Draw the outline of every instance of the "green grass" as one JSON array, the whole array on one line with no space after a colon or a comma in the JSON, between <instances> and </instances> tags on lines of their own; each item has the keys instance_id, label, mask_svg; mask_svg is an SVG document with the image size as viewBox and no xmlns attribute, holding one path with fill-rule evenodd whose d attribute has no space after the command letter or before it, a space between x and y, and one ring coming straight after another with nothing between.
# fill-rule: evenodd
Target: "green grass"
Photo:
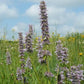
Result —
<instances>
[{"instance_id":1,"label":"green grass","mask_svg":"<svg viewBox=\"0 0 84 84\"><path fill-rule=\"evenodd\" d=\"M45 44L44 49L48 49L51 52L52 56L48 57L47 60L47 64L42 64L42 65L38 62L37 53L36 49L32 52L34 53L25 53L25 61L29 56L31 59L31 61L33 69L31 70L27 68L25 68L26 72L25 72L24 76L27 77L27 80L29 84L57 84L57 79L55 77L51 78L48 78L44 76L44 73L47 71L49 71L52 72L56 77L57 75L56 71L55 73L56 64L58 64L58 60L56 60L56 53L55 55L56 47L56 41L60 39L62 42L63 46L68 48L69 60L70 61L68 65L69 68L72 64L73 65L83 64L82 70L83 68L84 70L84 45L83 41L84 43L84 38L78 33L74 34L68 35L62 38L58 37L60 36L53 35L51 36L50 41L51 44L50 45L46 45ZM9 41L1 40L0 43L0 84L23 84L22 81L18 81L16 78L16 72L18 66L19 68L21 63L20 61L18 49L18 41ZM12 63L9 65L6 64L6 49L8 49L11 55ZM37 43L36 39L34 39L34 47L33 45L34 49L36 47L36 43ZM79 53L83 53L83 55L80 56ZM84 84L84 80L81 84Z\"/></svg>"}]
</instances>

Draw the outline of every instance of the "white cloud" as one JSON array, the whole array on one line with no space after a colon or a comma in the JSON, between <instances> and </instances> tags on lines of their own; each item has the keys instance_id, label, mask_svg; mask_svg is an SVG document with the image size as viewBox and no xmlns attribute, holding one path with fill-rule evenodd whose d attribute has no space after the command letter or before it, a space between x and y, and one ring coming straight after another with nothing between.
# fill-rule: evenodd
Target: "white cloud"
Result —
<instances>
[{"instance_id":1,"label":"white cloud","mask_svg":"<svg viewBox=\"0 0 84 84\"><path fill-rule=\"evenodd\" d=\"M69 31L69 33L74 32L76 32L76 30L74 26L63 25L63 26L58 29L58 33L59 33L63 35L68 33Z\"/></svg>"},{"instance_id":2,"label":"white cloud","mask_svg":"<svg viewBox=\"0 0 84 84\"><path fill-rule=\"evenodd\" d=\"M15 30L15 32L23 32L24 34L24 30L25 32L28 27L28 25L22 22L20 23L19 23L13 27L12 26L12 30Z\"/></svg>"},{"instance_id":3,"label":"white cloud","mask_svg":"<svg viewBox=\"0 0 84 84\"><path fill-rule=\"evenodd\" d=\"M44 0L47 4L48 5L59 7L76 7L83 6L84 4L84 0ZM43 0L23 0L21 1L28 2L34 2L39 3Z\"/></svg>"},{"instance_id":4,"label":"white cloud","mask_svg":"<svg viewBox=\"0 0 84 84\"><path fill-rule=\"evenodd\" d=\"M15 8L10 8L5 4L1 4L0 7L0 19L13 18L17 17L18 15L18 14Z\"/></svg>"},{"instance_id":5,"label":"white cloud","mask_svg":"<svg viewBox=\"0 0 84 84\"><path fill-rule=\"evenodd\" d=\"M73 32L77 31L82 32L84 27L84 12L81 12L77 13L74 11L70 11L68 10L67 12L67 8L61 7L47 6L47 8L48 12L47 10L48 15L49 19L48 17L50 31L56 30L55 29L55 23L57 25L57 29L59 33L64 34L66 34L68 32ZM37 4L35 4L33 5L29 8L27 9L25 14L32 19L32 22L34 22L34 25L39 24L39 27L37 26L36 26L38 30L40 27L39 21L40 23L40 19L37 18L40 18L39 12L40 10L39 9L39 5ZM38 22L35 21L39 20L38 21ZM80 28L82 29L77 29Z\"/></svg>"},{"instance_id":6,"label":"white cloud","mask_svg":"<svg viewBox=\"0 0 84 84\"><path fill-rule=\"evenodd\" d=\"M82 13L78 13L80 14L76 16L78 17L75 18L75 25L74 23L75 26L81 28L79 27L84 28L84 12L80 12Z\"/></svg>"},{"instance_id":7,"label":"white cloud","mask_svg":"<svg viewBox=\"0 0 84 84\"><path fill-rule=\"evenodd\" d=\"M72 22L75 17L75 13L73 12L67 12L66 8L61 8L50 6L48 6L47 9L49 11L47 11L49 19L49 24L52 25L59 24L63 24L68 23L68 19L69 20ZM29 8L26 10L25 15L32 19L33 22L40 22L40 12L39 5L37 4L32 5L30 8Z\"/></svg>"},{"instance_id":8,"label":"white cloud","mask_svg":"<svg viewBox=\"0 0 84 84\"><path fill-rule=\"evenodd\" d=\"M27 9L24 15L29 16L29 18L30 18L35 21L38 21L39 20L39 16L40 12L39 14L40 9L39 11L39 6L35 4L33 5L29 8Z\"/></svg>"},{"instance_id":9,"label":"white cloud","mask_svg":"<svg viewBox=\"0 0 84 84\"><path fill-rule=\"evenodd\" d=\"M0 0L0 4L11 4L12 3L11 0Z\"/></svg>"}]
</instances>

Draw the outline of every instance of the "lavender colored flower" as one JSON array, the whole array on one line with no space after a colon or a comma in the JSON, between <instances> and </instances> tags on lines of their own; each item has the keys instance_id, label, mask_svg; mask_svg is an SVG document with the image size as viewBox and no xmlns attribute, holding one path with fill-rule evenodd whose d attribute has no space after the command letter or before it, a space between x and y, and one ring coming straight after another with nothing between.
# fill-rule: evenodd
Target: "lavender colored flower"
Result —
<instances>
[{"instance_id":1,"label":"lavender colored flower","mask_svg":"<svg viewBox=\"0 0 84 84\"><path fill-rule=\"evenodd\" d=\"M64 73L64 71L61 71L60 74L61 79L60 82L64 83L65 78Z\"/></svg>"},{"instance_id":2,"label":"lavender colored flower","mask_svg":"<svg viewBox=\"0 0 84 84\"><path fill-rule=\"evenodd\" d=\"M49 36L50 38L49 33L48 20L47 21L48 17L46 12L46 8L45 1L41 1L40 6L40 10L41 14L40 12L41 18L41 24L42 34L43 44L49 44L50 43L49 40Z\"/></svg>"},{"instance_id":3,"label":"lavender colored flower","mask_svg":"<svg viewBox=\"0 0 84 84\"><path fill-rule=\"evenodd\" d=\"M67 74L68 78L72 83L73 84L80 84L80 81L83 80L84 80L84 70L80 70L81 66L79 65L77 66L71 66L71 68L69 72Z\"/></svg>"},{"instance_id":4,"label":"lavender colored flower","mask_svg":"<svg viewBox=\"0 0 84 84\"><path fill-rule=\"evenodd\" d=\"M55 43L57 43L56 50L56 52L55 52L57 56L58 60L60 63L61 64L64 66L60 66L58 65L55 70L56 71L60 73L58 76L58 84L63 84L65 79L66 77L67 79L67 75L64 74L68 74L67 73L69 70L66 65L69 61L68 60L68 52L67 54L68 50L68 49L64 47L63 46L60 40L59 40Z\"/></svg>"},{"instance_id":5,"label":"lavender colored flower","mask_svg":"<svg viewBox=\"0 0 84 84\"><path fill-rule=\"evenodd\" d=\"M6 55L6 64L11 64L12 60L11 62L11 56L9 52L7 50Z\"/></svg>"},{"instance_id":6,"label":"lavender colored flower","mask_svg":"<svg viewBox=\"0 0 84 84\"><path fill-rule=\"evenodd\" d=\"M61 61L61 63L66 64L69 62L68 59L68 52L67 54L68 50L68 49L62 46L60 39L58 42L57 40L56 52L55 52L59 61Z\"/></svg>"},{"instance_id":7,"label":"lavender colored flower","mask_svg":"<svg viewBox=\"0 0 84 84\"><path fill-rule=\"evenodd\" d=\"M43 45L41 41L41 38L39 36L38 40L38 44L35 45L37 45L36 49L37 49L38 52L39 50L42 51L43 47Z\"/></svg>"},{"instance_id":8,"label":"lavender colored flower","mask_svg":"<svg viewBox=\"0 0 84 84\"><path fill-rule=\"evenodd\" d=\"M20 57L23 57L24 55L24 53L23 48L24 50L23 41L23 37L21 32L17 34L19 34L19 47Z\"/></svg>"},{"instance_id":9,"label":"lavender colored flower","mask_svg":"<svg viewBox=\"0 0 84 84\"><path fill-rule=\"evenodd\" d=\"M16 76L17 76L17 80L23 80L22 73L22 71L18 66Z\"/></svg>"},{"instance_id":10,"label":"lavender colored flower","mask_svg":"<svg viewBox=\"0 0 84 84\"><path fill-rule=\"evenodd\" d=\"M31 69L32 69L32 66L30 58L28 56L25 67L27 67Z\"/></svg>"},{"instance_id":11,"label":"lavender colored flower","mask_svg":"<svg viewBox=\"0 0 84 84\"><path fill-rule=\"evenodd\" d=\"M41 63L46 63L46 58L47 56L51 56L51 53L47 50L43 50L43 45L40 38L38 40L38 47L37 45L38 53L38 58L40 63L43 64ZM44 58L45 56L45 60Z\"/></svg>"},{"instance_id":12,"label":"lavender colored flower","mask_svg":"<svg viewBox=\"0 0 84 84\"><path fill-rule=\"evenodd\" d=\"M52 55L49 50L43 50L43 56L52 56Z\"/></svg>"},{"instance_id":13,"label":"lavender colored flower","mask_svg":"<svg viewBox=\"0 0 84 84\"><path fill-rule=\"evenodd\" d=\"M25 38L25 40L26 48L27 52L33 52L32 43L32 37L30 33L28 33Z\"/></svg>"},{"instance_id":14,"label":"lavender colored flower","mask_svg":"<svg viewBox=\"0 0 84 84\"><path fill-rule=\"evenodd\" d=\"M54 77L54 75L50 72L45 72L45 76L50 77Z\"/></svg>"},{"instance_id":15,"label":"lavender colored flower","mask_svg":"<svg viewBox=\"0 0 84 84\"><path fill-rule=\"evenodd\" d=\"M18 32L19 36L19 47L20 57L20 61L22 61L21 66L21 71L23 75L25 71L24 67L25 67L24 61L25 63L24 55L24 51L23 38L21 31L19 34Z\"/></svg>"},{"instance_id":16,"label":"lavender colored flower","mask_svg":"<svg viewBox=\"0 0 84 84\"><path fill-rule=\"evenodd\" d=\"M42 55L43 49L43 45L40 38L38 40L38 47L37 45L38 53L38 58L40 63L46 62L43 60L43 53Z\"/></svg>"}]
</instances>

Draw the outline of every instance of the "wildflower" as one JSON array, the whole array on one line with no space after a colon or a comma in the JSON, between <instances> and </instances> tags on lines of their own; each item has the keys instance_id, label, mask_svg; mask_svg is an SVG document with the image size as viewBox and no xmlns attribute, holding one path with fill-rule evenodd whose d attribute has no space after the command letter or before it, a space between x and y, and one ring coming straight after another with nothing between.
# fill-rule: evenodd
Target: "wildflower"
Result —
<instances>
[{"instance_id":1,"label":"wildflower","mask_svg":"<svg viewBox=\"0 0 84 84\"><path fill-rule=\"evenodd\" d=\"M46 50L43 50L43 56L51 56L51 55L50 51Z\"/></svg>"},{"instance_id":2,"label":"wildflower","mask_svg":"<svg viewBox=\"0 0 84 84\"><path fill-rule=\"evenodd\" d=\"M21 32L17 34L19 34L19 48L20 56L23 57L24 55L23 48L24 50L23 41L22 33Z\"/></svg>"},{"instance_id":3,"label":"wildflower","mask_svg":"<svg viewBox=\"0 0 84 84\"><path fill-rule=\"evenodd\" d=\"M68 54L67 53L68 49L62 46L60 39L58 42L57 40L56 52L55 52L59 61L61 61L61 63L66 64L68 63L67 57L68 59Z\"/></svg>"},{"instance_id":4,"label":"wildflower","mask_svg":"<svg viewBox=\"0 0 84 84\"><path fill-rule=\"evenodd\" d=\"M9 52L7 50L6 55L6 64L11 64L11 56Z\"/></svg>"},{"instance_id":5,"label":"wildflower","mask_svg":"<svg viewBox=\"0 0 84 84\"><path fill-rule=\"evenodd\" d=\"M30 58L28 56L25 67L27 67L31 69L32 69L32 66Z\"/></svg>"},{"instance_id":6,"label":"wildflower","mask_svg":"<svg viewBox=\"0 0 84 84\"><path fill-rule=\"evenodd\" d=\"M36 40L38 40L38 37L36 37Z\"/></svg>"},{"instance_id":7,"label":"wildflower","mask_svg":"<svg viewBox=\"0 0 84 84\"><path fill-rule=\"evenodd\" d=\"M55 70L55 71L59 71L60 74L58 76L58 84L63 84L65 79L65 75L63 74L67 73L68 70L66 65L69 61L68 60L68 54L67 53L68 49L64 47L63 46L61 43L60 39L59 41L55 42L57 43L56 50L56 52L55 52L60 63L60 64L64 65L61 67L57 65L56 69Z\"/></svg>"},{"instance_id":8,"label":"wildflower","mask_svg":"<svg viewBox=\"0 0 84 84\"><path fill-rule=\"evenodd\" d=\"M71 41L71 39L68 39L68 41Z\"/></svg>"},{"instance_id":9,"label":"wildflower","mask_svg":"<svg viewBox=\"0 0 84 84\"><path fill-rule=\"evenodd\" d=\"M42 34L43 44L49 44L49 36L50 38L49 33L48 20L47 21L48 17L46 11L46 6L44 1L41 1L40 5L40 9L41 13L40 12L41 18L41 24ZM44 40L44 38L45 38L45 39Z\"/></svg>"},{"instance_id":10,"label":"wildflower","mask_svg":"<svg viewBox=\"0 0 84 84\"><path fill-rule=\"evenodd\" d=\"M73 38L73 40L74 42L75 38Z\"/></svg>"},{"instance_id":11,"label":"wildflower","mask_svg":"<svg viewBox=\"0 0 84 84\"><path fill-rule=\"evenodd\" d=\"M58 76L58 84L63 84L65 79L64 72L65 71L61 71L59 75Z\"/></svg>"},{"instance_id":12,"label":"wildflower","mask_svg":"<svg viewBox=\"0 0 84 84\"><path fill-rule=\"evenodd\" d=\"M27 50L28 49L23 49L23 52L26 52Z\"/></svg>"},{"instance_id":13,"label":"wildflower","mask_svg":"<svg viewBox=\"0 0 84 84\"><path fill-rule=\"evenodd\" d=\"M45 72L45 76L50 77L54 77L54 75L50 72Z\"/></svg>"},{"instance_id":14,"label":"wildflower","mask_svg":"<svg viewBox=\"0 0 84 84\"><path fill-rule=\"evenodd\" d=\"M43 64L41 63L46 63L46 56L51 56L51 53L47 50L43 50L43 45L40 38L38 40L38 48L37 46L38 50L38 58L40 63ZM44 58L45 58L45 59L44 60Z\"/></svg>"},{"instance_id":15,"label":"wildflower","mask_svg":"<svg viewBox=\"0 0 84 84\"><path fill-rule=\"evenodd\" d=\"M84 38L84 35L81 35L81 38Z\"/></svg>"},{"instance_id":16,"label":"wildflower","mask_svg":"<svg viewBox=\"0 0 84 84\"><path fill-rule=\"evenodd\" d=\"M22 61L21 66L21 72L23 75L25 71L24 68L25 67L24 60L25 62L24 55L24 50L23 41L23 37L21 32L17 34L19 34L19 47L20 57L20 61Z\"/></svg>"},{"instance_id":17,"label":"wildflower","mask_svg":"<svg viewBox=\"0 0 84 84\"><path fill-rule=\"evenodd\" d=\"M82 52L78 54L81 56L84 54Z\"/></svg>"},{"instance_id":18,"label":"wildflower","mask_svg":"<svg viewBox=\"0 0 84 84\"><path fill-rule=\"evenodd\" d=\"M69 79L72 83L73 84L80 84L80 81L83 80L84 80L84 74L83 76L84 70L80 70L80 69L82 65L77 65L79 66L71 66L71 68L69 72L67 73L68 81Z\"/></svg>"},{"instance_id":19,"label":"wildflower","mask_svg":"<svg viewBox=\"0 0 84 84\"><path fill-rule=\"evenodd\" d=\"M43 45L40 38L38 38L38 48L37 46L38 51L38 55L39 61L40 63L44 62L43 57L43 53L42 55L43 51Z\"/></svg>"},{"instance_id":20,"label":"wildflower","mask_svg":"<svg viewBox=\"0 0 84 84\"><path fill-rule=\"evenodd\" d=\"M22 71L18 66L16 76L17 76L17 80L23 80L22 73Z\"/></svg>"},{"instance_id":21,"label":"wildflower","mask_svg":"<svg viewBox=\"0 0 84 84\"><path fill-rule=\"evenodd\" d=\"M32 43L33 45L32 40L32 38L31 33L28 33L25 38L25 40L26 48L27 52L33 52Z\"/></svg>"}]
</instances>

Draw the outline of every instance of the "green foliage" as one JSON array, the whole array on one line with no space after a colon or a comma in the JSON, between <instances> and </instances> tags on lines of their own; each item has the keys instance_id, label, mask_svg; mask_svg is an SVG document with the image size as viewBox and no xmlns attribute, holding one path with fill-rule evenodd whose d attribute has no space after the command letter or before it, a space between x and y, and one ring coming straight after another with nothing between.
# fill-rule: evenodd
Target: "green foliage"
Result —
<instances>
[{"instance_id":1,"label":"green foliage","mask_svg":"<svg viewBox=\"0 0 84 84\"><path fill-rule=\"evenodd\" d=\"M51 52L52 56L47 58L47 64L40 64L38 61L37 53L36 49L32 52L34 53L25 53L25 61L28 57L28 55L31 59L31 61L33 69L32 70L27 68L25 68L26 72L25 72L24 76L27 77L27 80L29 84L57 84L57 80L56 78L58 74L59 73L55 72L56 64L59 62L56 60L56 56L55 52L56 48L55 49L56 45L56 41L60 39L61 41L62 39L62 42L63 46L67 47L69 51L68 54L69 52L69 59L70 63L68 65L69 68L71 65L75 65L82 64L84 65L84 38L82 34L77 33L75 34L71 34L64 37L60 37L59 35L52 35L50 39L50 43L52 44L46 45L42 48L47 49ZM22 84L22 81L18 81L16 78L16 73L17 67L21 66L20 65L20 61L18 49L18 41L10 41L0 40L0 84ZM11 55L12 63L10 65L6 65L6 50L8 49ZM52 72L55 76L54 78L49 78L45 77L44 73L46 73L44 72L48 71ZM37 43L36 39L34 39L34 43L33 47L35 48L36 47L36 43ZM81 68L84 69L84 66ZM83 84L84 82L80 83ZM82 55L79 54L82 53Z\"/></svg>"}]
</instances>

